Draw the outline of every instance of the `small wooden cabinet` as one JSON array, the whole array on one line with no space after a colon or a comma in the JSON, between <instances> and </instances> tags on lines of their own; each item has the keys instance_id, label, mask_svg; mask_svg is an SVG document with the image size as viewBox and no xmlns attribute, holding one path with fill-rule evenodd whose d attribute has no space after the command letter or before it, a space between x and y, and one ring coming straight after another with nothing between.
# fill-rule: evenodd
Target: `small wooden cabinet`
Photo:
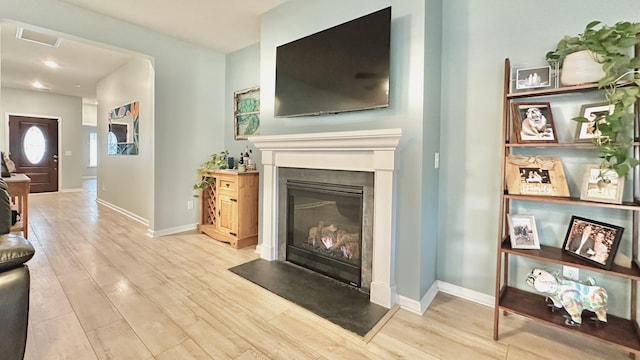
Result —
<instances>
[{"instance_id":1,"label":"small wooden cabinet","mask_svg":"<svg viewBox=\"0 0 640 360\"><path fill-rule=\"evenodd\" d=\"M219 170L210 172L203 176L212 178L212 182L209 187L201 191L200 198L200 212L198 230L217 240L230 243L235 249L257 244L258 232L258 211L259 173L255 171L239 173L235 170Z\"/></svg>"}]
</instances>

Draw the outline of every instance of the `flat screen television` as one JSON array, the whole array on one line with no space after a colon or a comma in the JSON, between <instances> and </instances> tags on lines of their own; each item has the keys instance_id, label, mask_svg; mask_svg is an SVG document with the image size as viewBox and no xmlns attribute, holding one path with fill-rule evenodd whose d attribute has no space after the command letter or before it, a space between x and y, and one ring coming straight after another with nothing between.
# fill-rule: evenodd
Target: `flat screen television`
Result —
<instances>
[{"instance_id":1,"label":"flat screen television","mask_svg":"<svg viewBox=\"0 0 640 360\"><path fill-rule=\"evenodd\" d=\"M391 7L383 9L347 22L277 47L276 54L275 117L287 117L328 114L389 107L390 39Z\"/></svg>"}]
</instances>

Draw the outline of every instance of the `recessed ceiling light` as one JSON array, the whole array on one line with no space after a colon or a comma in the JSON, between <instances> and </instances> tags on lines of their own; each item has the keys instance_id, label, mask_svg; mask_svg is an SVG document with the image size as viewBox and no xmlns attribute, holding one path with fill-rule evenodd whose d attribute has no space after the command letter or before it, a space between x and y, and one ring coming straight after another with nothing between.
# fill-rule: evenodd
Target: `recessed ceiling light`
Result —
<instances>
[{"instance_id":1,"label":"recessed ceiling light","mask_svg":"<svg viewBox=\"0 0 640 360\"><path fill-rule=\"evenodd\" d=\"M38 81L34 81L31 85L35 88L43 90L50 90L47 86Z\"/></svg>"},{"instance_id":2,"label":"recessed ceiling light","mask_svg":"<svg viewBox=\"0 0 640 360\"><path fill-rule=\"evenodd\" d=\"M55 61L51 60L46 60L42 62L48 67L52 69L55 69L59 67L59 66Z\"/></svg>"}]
</instances>

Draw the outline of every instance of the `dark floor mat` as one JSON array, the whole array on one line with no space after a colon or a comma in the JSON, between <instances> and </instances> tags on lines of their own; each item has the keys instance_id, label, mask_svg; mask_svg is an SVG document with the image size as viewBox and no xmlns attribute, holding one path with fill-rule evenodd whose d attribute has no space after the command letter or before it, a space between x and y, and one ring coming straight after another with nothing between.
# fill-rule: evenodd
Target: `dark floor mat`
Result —
<instances>
[{"instance_id":1,"label":"dark floor mat","mask_svg":"<svg viewBox=\"0 0 640 360\"><path fill-rule=\"evenodd\" d=\"M340 326L361 336L365 336L384 316L390 310L370 302L368 294L363 293L348 285L311 271L286 262L258 259L229 269L230 271L304 308Z\"/></svg>"}]
</instances>

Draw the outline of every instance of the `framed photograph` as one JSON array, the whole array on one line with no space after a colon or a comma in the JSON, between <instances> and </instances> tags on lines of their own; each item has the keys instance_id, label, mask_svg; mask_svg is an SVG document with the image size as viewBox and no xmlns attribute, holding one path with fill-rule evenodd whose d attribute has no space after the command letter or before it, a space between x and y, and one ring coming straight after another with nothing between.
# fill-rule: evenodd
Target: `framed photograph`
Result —
<instances>
[{"instance_id":1,"label":"framed photograph","mask_svg":"<svg viewBox=\"0 0 640 360\"><path fill-rule=\"evenodd\" d=\"M563 252L581 259L595 266L609 270L613 263L624 229L625 228L609 224L576 216L572 216L562 248Z\"/></svg>"},{"instance_id":2,"label":"framed photograph","mask_svg":"<svg viewBox=\"0 0 640 360\"><path fill-rule=\"evenodd\" d=\"M549 102L534 102L532 103L512 103L512 115L514 126L514 130L516 137L517 143L558 143L551 110Z\"/></svg>"},{"instance_id":3,"label":"framed photograph","mask_svg":"<svg viewBox=\"0 0 640 360\"><path fill-rule=\"evenodd\" d=\"M561 160L557 157L518 156L509 154L506 158L505 173L508 194L521 195L551 196L564 197L570 196Z\"/></svg>"},{"instance_id":4,"label":"framed photograph","mask_svg":"<svg viewBox=\"0 0 640 360\"><path fill-rule=\"evenodd\" d=\"M601 169L599 165L588 165L584 175L580 199L582 200L621 204L622 200L624 183L624 177L619 177L617 173L610 169Z\"/></svg>"},{"instance_id":5,"label":"framed photograph","mask_svg":"<svg viewBox=\"0 0 640 360\"><path fill-rule=\"evenodd\" d=\"M540 249L540 246L537 232L535 224L535 220L533 215L527 215L507 214L509 226L509 230L511 245L512 249Z\"/></svg>"},{"instance_id":6,"label":"framed photograph","mask_svg":"<svg viewBox=\"0 0 640 360\"><path fill-rule=\"evenodd\" d=\"M577 128L575 140L577 142L590 142L595 136L595 121L600 118L613 113L615 107L606 103L584 104L581 108L579 117L583 117L590 121L584 122L579 122Z\"/></svg>"},{"instance_id":7,"label":"framed photograph","mask_svg":"<svg viewBox=\"0 0 640 360\"><path fill-rule=\"evenodd\" d=\"M259 135L259 130L260 120L259 116L260 112L260 91L259 87L254 87L234 92L234 140L246 140L250 135Z\"/></svg>"},{"instance_id":8,"label":"framed photograph","mask_svg":"<svg viewBox=\"0 0 640 360\"><path fill-rule=\"evenodd\" d=\"M515 86L516 90L545 88L552 86L551 78L551 74L552 74L550 66L542 66L540 67L536 67L520 68L516 69L516 82Z\"/></svg>"}]
</instances>

